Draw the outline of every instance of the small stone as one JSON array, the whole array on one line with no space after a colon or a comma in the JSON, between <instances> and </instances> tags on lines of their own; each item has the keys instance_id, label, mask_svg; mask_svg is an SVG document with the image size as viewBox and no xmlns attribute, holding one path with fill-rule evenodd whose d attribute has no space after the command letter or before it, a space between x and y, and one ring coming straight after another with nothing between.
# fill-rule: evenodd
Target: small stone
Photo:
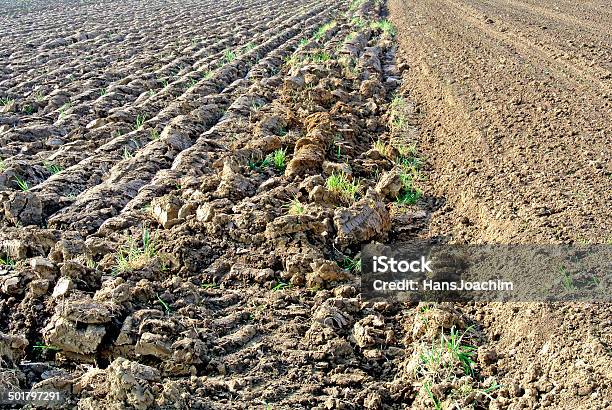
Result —
<instances>
[{"instance_id":1,"label":"small stone","mask_svg":"<svg viewBox=\"0 0 612 410\"><path fill-rule=\"evenodd\" d=\"M336 163L328 161L324 161L322 166L324 173L328 175L335 174L343 174L347 176L352 176L352 170L349 164L345 163Z\"/></svg>"},{"instance_id":2,"label":"small stone","mask_svg":"<svg viewBox=\"0 0 612 410\"><path fill-rule=\"evenodd\" d=\"M42 331L46 341L51 345L63 350L83 354L87 354L94 353L100 344L106 332L104 326L96 325L89 325L84 328L77 328L77 324L62 317L55 316L46 327Z\"/></svg>"},{"instance_id":3,"label":"small stone","mask_svg":"<svg viewBox=\"0 0 612 410\"><path fill-rule=\"evenodd\" d=\"M39 197L35 194L31 192L14 192L4 204L4 210L5 218L14 225L39 225L42 221L42 203Z\"/></svg>"},{"instance_id":4,"label":"small stone","mask_svg":"<svg viewBox=\"0 0 612 410\"><path fill-rule=\"evenodd\" d=\"M107 120L103 118L97 118L86 125L86 128L89 129L94 129L99 128L107 124Z\"/></svg>"},{"instance_id":5,"label":"small stone","mask_svg":"<svg viewBox=\"0 0 612 410\"><path fill-rule=\"evenodd\" d=\"M51 261L43 257L38 256L30 259L30 265L33 271L37 273L40 277L45 278L49 277L54 275L57 269L55 264Z\"/></svg>"},{"instance_id":6,"label":"small stone","mask_svg":"<svg viewBox=\"0 0 612 410\"><path fill-rule=\"evenodd\" d=\"M183 205L183 201L179 198L173 195L167 195L160 198L155 198L151 203L152 211L153 215L162 226L167 230L179 222L179 218L178 216L179 210Z\"/></svg>"},{"instance_id":7,"label":"small stone","mask_svg":"<svg viewBox=\"0 0 612 410\"><path fill-rule=\"evenodd\" d=\"M347 272L340 268L335 262L323 260L321 261L312 262L311 266L313 270L307 274L307 286L312 287L319 287L326 283L334 281L344 280L348 278Z\"/></svg>"},{"instance_id":8,"label":"small stone","mask_svg":"<svg viewBox=\"0 0 612 410\"><path fill-rule=\"evenodd\" d=\"M394 200L398 197L403 186L402 180L399 171L392 171L390 172L385 172L375 187L375 191L379 193L388 199Z\"/></svg>"},{"instance_id":9,"label":"small stone","mask_svg":"<svg viewBox=\"0 0 612 410\"><path fill-rule=\"evenodd\" d=\"M284 82L284 87L289 90L297 90L302 89L305 85L305 81L304 76L300 75L296 75L298 76L291 76L286 78Z\"/></svg>"},{"instance_id":10,"label":"small stone","mask_svg":"<svg viewBox=\"0 0 612 410\"><path fill-rule=\"evenodd\" d=\"M196 212L196 219L200 222L208 222L212 221L212 220L215 215L215 210L212 205L213 204L208 203L199 206Z\"/></svg>"},{"instance_id":11,"label":"small stone","mask_svg":"<svg viewBox=\"0 0 612 410\"><path fill-rule=\"evenodd\" d=\"M191 203L187 203L180 208L178 212L178 218L181 219L185 219L189 216L194 214L196 209L195 208L195 204Z\"/></svg>"},{"instance_id":12,"label":"small stone","mask_svg":"<svg viewBox=\"0 0 612 410\"><path fill-rule=\"evenodd\" d=\"M49 288L50 284L49 280L45 279L37 279L39 280L34 280L30 282L29 287L30 291L34 297L38 297L43 295L46 294Z\"/></svg>"},{"instance_id":13,"label":"small stone","mask_svg":"<svg viewBox=\"0 0 612 410\"><path fill-rule=\"evenodd\" d=\"M74 287L72 280L68 277L61 277L57 282L55 286L52 294L52 298L66 297L68 293L68 291Z\"/></svg>"},{"instance_id":14,"label":"small stone","mask_svg":"<svg viewBox=\"0 0 612 410\"><path fill-rule=\"evenodd\" d=\"M4 280L0 288L1 289L3 293L13 295L21 293L20 278L15 276L16 277L11 277Z\"/></svg>"},{"instance_id":15,"label":"small stone","mask_svg":"<svg viewBox=\"0 0 612 410\"><path fill-rule=\"evenodd\" d=\"M145 355L154 356L163 359L169 358L172 353L171 345L167 343L162 335L145 332L141 336L135 347L135 353L139 355Z\"/></svg>"}]
</instances>

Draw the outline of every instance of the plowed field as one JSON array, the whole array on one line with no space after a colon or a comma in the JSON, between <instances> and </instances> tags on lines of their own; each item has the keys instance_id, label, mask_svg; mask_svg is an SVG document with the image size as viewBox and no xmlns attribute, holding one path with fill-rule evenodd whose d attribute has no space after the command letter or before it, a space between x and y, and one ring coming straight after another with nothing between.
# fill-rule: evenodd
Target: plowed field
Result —
<instances>
[{"instance_id":1,"label":"plowed field","mask_svg":"<svg viewBox=\"0 0 612 410\"><path fill-rule=\"evenodd\" d=\"M610 306L578 304L401 304L365 301L359 289L360 248L368 242L406 242L413 238L455 242L609 242L611 77L610 9L604 2L558 2L554 7L528 1L329 1L32 1L0 1L0 377L0 390L61 391L60 408L344 409L429 408L608 408L612 396Z\"/></svg>"}]
</instances>

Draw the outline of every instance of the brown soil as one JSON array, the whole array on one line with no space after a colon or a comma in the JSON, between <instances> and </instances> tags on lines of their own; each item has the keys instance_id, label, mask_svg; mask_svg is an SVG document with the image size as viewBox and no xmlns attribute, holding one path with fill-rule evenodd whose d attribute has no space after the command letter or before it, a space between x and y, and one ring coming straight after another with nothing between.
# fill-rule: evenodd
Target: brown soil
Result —
<instances>
[{"instance_id":1,"label":"brown soil","mask_svg":"<svg viewBox=\"0 0 612 410\"><path fill-rule=\"evenodd\" d=\"M608 147L610 108L609 15L602 5L561 3L554 10L529 2L512 7L477 2L379 1L200 1L128 2L0 2L0 25L10 28L0 39L0 281L0 389L61 390L65 399L59 408L215 408L344 409L431 408L435 402L446 408L607 408L610 404L610 307L588 305L496 304L461 305L437 304L403 305L362 300L355 262L364 243L406 241L413 237L474 242L515 242L606 241L610 235L605 206L610 203L610 152ZM474 347L469 371L451 355L444 355L436 371L428 372L422 361L436 340L457 331ZM390 17L398 29L385 24Z\"/></svg>"},{"instance_id":2,"label":"brown soil","mask_svg":"<svg viewBox=\"0 0 612 410\"><path fill-rule=\"evenodd\" d=\"M423 124L422 146L431 163L430 186L435 193L446 198L449 204L432 220L432 234L451 234L457 239L497 242L565 242L582 240L597 243L610 239L609 206L612 201L610 140L612 109L612 52L610 48L610 28L598 22L609 11L595 4L579 6L566 1L563 10L520 1L513 3L469 1L422 2L398 1L391 3L393 20L400 26L403 55L412 68L408 81L409 92L424 108L427 114Z\"/></svg>"},{"instance_id":3,"label":"brown soil","mask_svg":"<svg viewBox=\"0 0 612 410\"><path fill-rule=\"evenodd\" d=\"M425 191L443 199L443 204L432 216L427 236L474 243L611 243L609 208L612 203L612 152L610 148L612 108L611 11L603 2L465 1L393 0L389 5L393 22L399 27L401 57L411 68L404 78L407 91L423 112L419 145L429 164ZM500 408L610 408L612 373L610 305L490 304L458 308L481 324L488 340L483 346L501 356L492 373L517 393L517 398L498 399Z\"/></svg>"}]
</instances>

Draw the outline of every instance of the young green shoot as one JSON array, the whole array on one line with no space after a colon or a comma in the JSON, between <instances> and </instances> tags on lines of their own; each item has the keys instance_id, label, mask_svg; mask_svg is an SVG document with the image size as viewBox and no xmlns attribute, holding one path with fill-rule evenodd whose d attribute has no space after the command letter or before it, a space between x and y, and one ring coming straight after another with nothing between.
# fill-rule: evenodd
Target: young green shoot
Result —
<instances>
[{"instance_id":1,"label":"young green shoot","mask_svg":"<svg viewBox=\"0 0 612 410\"><path fill-rule=\"evenodd\" d=\"M123 158L127 160L133 158L133 154L129 149L128 147L124 147L123 154Z\"/></svg>"},{"instance_id":2,"label":"young green shoot","mask_svg":"<svg viewBox=\"0 0 612 410\"><path fill-rule=\"evenodd\" d=\"M322 63L330 60L331 59L331 55L328 53L324 51L316 53L312 57L312 61L315 63Z\"/></svg>"},{"instance_id":3,"label":"young green shoot","mask_svg":"<svg viewBox=\"0 0 612 410\"><path fill-rule=\"evenodd\" d=\"M563 265L560 269L560 272L562 276L562 283L563 287L567 290L571 290L575 289L573 278L570 272L568 272L566 268Z\"/></svg>"},{"instance_id":4,"label":"young green shoot","mask_svg":"<svg viewBox=\"0 0 612 410\"><path fill-rule=\"evenodd\" d=\"M291 284L283 282L279 282L271 289L274 291L279 291L291 287Z\"/></svg>"},{"instance_id":5,"label":"young green shoot","mask_svg":"<svg viewBox=\"0 0 612 410\"><path fill-rule=\"evenodd\" d=\"M284 149L279 149L275 150L272 154L272 163L277 170L282 171L286 168L286 148L282 148Z\"/></svg>"},{"instance_id":6,"label":"young green shoot","mask_svg":"<svg viewBox=\"0 0 612 410\"><path fill-rule=\"evenodd\" d=\"M270 156L266 156L266 157L260 160L251 159L248 161L248 165L249 169L254 170L263 169L268 167L271 163Z\"/></svg>"},{"instance_id":7,"label":"young green shoot","mask_svg":"<svg viewBox=\"0 0 612 410\"><path fill-rule=\"evenodd\" d=\"M11 258L11 257L7 255L3 258L0 258L0 266L9 266L13 267L16 265L16 261Z\"/></svg>"},{"instance_id":8,"label":"young green shoot","mask_svg":"<svg viewBox=\"0 0 612 410\"><path fill-rule=\"evenodd\" d=\"M169 315L171 311L171 309L169 305L158 295L160 294L156 294L157 299L163 307L167 315Z\"/></svg>"},{"instance_id":9,"label":"young green shoot","mask_svg":"<svg viewBox=\"0 0 612 410\"><path fill-rule=\"evenodd\" d=\"M396 35L397 31L393 24L389 21L385 19L377 21L371 23L370 27L375 30L380 30L389 35L392 37Z\"/></svg>"},{"instance_id":10,"label":"young green shoot","mask_svg":"<svg viewBox=\"0 0 612 410\"><path fill-rule=\"evenodd\" d=\"M157 245L147 226L143 226L142 239L141 238L142 245L140 246L132 239L129 240L127 246L119 250L115 255L116 263L114 270L114 273L125 273L140 269L148 265L157 254Z\"/></svg>"},{"instance_id":11,"label":"young green shoot","mask_svg":"<svg viewBox=\"0 0 612 410\"><path fill-rule=\"evenodd\" d=\"M425 389L428 396L432 402L432 408L435 410L442 410L442 405L439 400L435 397L431 390L431 381L428 381L423 384L423 386Z\"/></svg>"},{"instance_id":12,"label":"young green shoot","mask_svg":"<svg viewBox=\"0 0 612 410\"><path fill-rule=\"evenodd\" d=\"M86 261L86 267L93 270L96 270L98 266L98 264L95 260L90 257L87 257Z\"/></svg>"},{"instance_id":13,"label":"young green shoot","mask_svg":"<svg viewBox=\"0 0 612 410\"><path fill-rule=\"evenodd\" d=\"M359 182L353 180L348 177L345 173L341 172L342 173L333 173L327 178L326 183L326 188L330 191L339 194L339 196L347 202L350 203L354 201L356 195L360 188Z\"/></svg>"},{"instance_id":14,"label":"young green shoot","mask_svg":"<svg viewBox=\"0 0 612 410\"><path fill-rule=\"evenodd\" d=\"M25 192L29 191L30 187L27 181L22 179L18 177L15 177L15 182L18 186L21 191Z\"/></svg>"},{"instance_id":15,"label":"young green shoot","mask_svg":"<svg viewBox=\"0 0 612 410\"><path fill-rule=\"evenodd\" d=\"M46 162L42 165L44 165L45 169L53 175L60 173L63 170L61 166L48 162Z\"/></svg>"},{"instance_id":16,"label":"young green shoot","mask_svg":"<svg viewBox=\"0 0 612 410\"><path fill-rule=\"evenodd\" d=\"M236 59L236 53L231 50L228 49L224 51L224 59L225 63L230 63Z\"/></svg>"},{"instance_id":17,"label":"young green shoot","mask_svg":"<svg viewBox=\"0 0 612 410\"><path fill-rule=\"evenodd\" d=\"M241 50L241 54L247 53L251 51L255 48L255 44L251 42L248 42Z\"/></svg>"},{"instance_id":18,"label":"young green shoot","mask_svg":"<svg viewBox=\"0 0 612 410\"><path fill-rule=\"evenodd\" d=\"M255 112L259 111L264 105L264 103L263 102L259 102L255 101L250 106L251 110Z\"/></svg>"},{"instance_id":19,"label":"young green shoot","mask_svg":"<svg viewBox=\"0 0 612 410\"><path fill-rule=\"evenodd\" d=\"M379 139L373 143L373 148L377 150L380 154L388 158L391 154L391 146L387 144L383 141Z\"/></svg>"},{"instance_id":20,"label":"young green shoot","mask_svg":"<svg viewBox=\"0 0 612 410\"><path fill-rule=\"evenodd\" d=\"M422 192L417 188L413 186L413 175L403 170L400 173L400 179L402 183L402 188L400 194L397 198L397 202L402 205L412 205L416 204L418 200L422 197Z\"/></svg>"},{"instance_id":21,"label":"young green shoot","mask_svg":"<svg viewBox=\"0 0 612 410\"><path fill-rule=\"evenodd\" d=\"M351 25L353 25L356 29L360 29L364 27L366 24L365 20L362 19L358 17L356 17L351 20Z\"/></svg>"},{"instance_id":22,"label":"young green shoot","mask_svg":"<svg viewBox=\"0 0 612 410\"><path fill-rule=\"evenodd\" d=\"M305 212L305 206L298 198L294 198L288 205L288 211L289 215L295 215L295 216L304 214Z\"/></svg>"},{"instance_id":23,"label":"young green shoot","mask_svg":"<svg viewBox=\"0 0 612 410\"><path fill-rule=\"evenodd\" d=\"M318 41L321 40L325 36L328 31L334 28L337 24L335 20L321 26L316 32L312 38Z\"/></svg>"},{"instance_id":24,"label":"young green shoot","mask_svg":"<svg viewBox=\"0 0 612 410\"><path fill-rule=\"evenodd\" d=\"M146 120L146 115L144 115L138 114L135 121L134 130L137 130L141 128Z\"/></svg>"},{"instance_id":25,"label":"young green shoot","mask_svg":"<svg viewBox=\"0 0 612 410\"><path fill-rule=\"evenodd\" d=\"M72 105L71 102L68 102L64 104L59 108L59 119L61 119L65 117L67 111L71 106Z\"/></svg>"},{"instance_id":26,"label":"young green shoot","mask_svg":"<svg viewBox=\"0 0 612 410\"><path fill-rule=\"evenodd\" d=\"M41 342L37 342L33 347L33 349L46 350L57 351L61 350L58 347L50 345L47 345Z\"/></svg>"},{"instance_id":27,"label":"young green shoot","mask_svg":"<svg viewBox=\"0 0 612 410\"><path fill-rule=\"evenodd\" d=\"M361 272L361 260L360 258L356 258L344 257L344 258L340 264L342 268L351 272Z\"/></svg>"},{"instance_id":28,"label":"young green shoot","mask_svg":"<svg viewBox=\"0 0 612 410\"><path fill-rule=\"evenodd\" d=\"M196 86L198 82L196 79L191 79L187 84L187 89L192 88Z\"/></svg>"},{"instance_id":29,"label":"young green shoot","mask_svg":"<svg viewBox=\"0 0 612 410\"><path fill-rule=\"evenodd\" d=\"M365 5L366 0L351 0L351 2L349 6L349 10L352 11L354 11L361 7L364 3Z\"/></svg>"},{"instance_id":30,"label":"young green shoot","mask_svg":"<svg viewBox=\"0 0 612 410\"><path fill-rule=\"evenodd\" d=\"M1 98L0 99L0 106L6 106L12 104L15 100L11 98L5 97Z\"/></svg>"}]
</instances>

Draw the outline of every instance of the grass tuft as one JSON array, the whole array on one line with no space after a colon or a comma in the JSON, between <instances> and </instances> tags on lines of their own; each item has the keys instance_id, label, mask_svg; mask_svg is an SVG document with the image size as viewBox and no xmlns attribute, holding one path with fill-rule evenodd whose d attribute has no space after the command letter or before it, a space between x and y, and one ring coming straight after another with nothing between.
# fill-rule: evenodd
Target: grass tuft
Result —
<instances>
[{"instance_id":1,"label":"grass tuft","mask_svg":"<svg viewBox=\"0 0 612 410\"><path fill-rule=\"evenodd\" d=\"M277 170L283 171L286 167L286 148L282 148L284 149L278 149L276 150L271 154L272 158L272 163Z\"/></svg>"},{"instance_id":2,"label":"grass tuft","mask_svg":"<svg viewBox=\"0 0 612 410\"><path fill-rule=\"evenodd\" d=\"M16 263L16 261L11 258L11 257L7 255L5 258L0 258L0 266L8 266L15 267Z\"/></svg>"},{"instance_id":3,"label":"grass tuft","mask_svg":"<svg viewBox=\"0 0 612 410\"><path fill-rule=\"evenodd\" d=\"M45 169L53 175L57 174L63 171L63 169L61 166L48 162L44 162L43 166L44 164Z\"/></svg>"},{"instance_id":4,"label":"grass tuft","mask_svg":"<svg viewBox=\"0 0 612 410\"><path fill-rule=\"evenodd\" d=\"M146 115L142 114L138 114L135 121L134 130L137 130L141 128L146 120Z\"/></svg>"},{"instance_id":5,"label":"grass tuft","mask_svg":"<svg viewBox=\"0 0 612 410\"><path fill-rule=\"evenodd\" d=\"M326 185L327 189L332 192L339 194L341 198L350 203L354 201L356 195L360 188L360 184L357 182L352 180L344 173L333 173L327 178Z\"/></svg>"},{"instance_id":6,"label":"grass tuft","mask_svg":"<svg viewBox=\"0 0 612 410\"><path fill-rule=\"evenodd\" d=\"M279 291L291 287L291 284L283 282L279 282L271 289L274 291Z\"/></svg>"},{"instance_id":7,"label":"grass tuft","mask_svg":"<svg viewBox=\"0 0 612 410\"><path fill-rule=\"evenodd\" d=\"M305 213L305 206L298 198L294 198L288 205L288 213L291 215L301 215Z\"/></svg>"},{"instance_id":8,"label":"grass tuft","mask_svg":"<svg viewBox=\"0 0 612 410\"><path fill-rule=\"evenodd\" d=\"M324 51L322 51L313 55L311 59L313 63L320 63L325 62L331 60L331 55L328 53Z\"/></svg>"},{"instance_id":9,"label":"grass tuft","mask_svg":"<svg viewBox=\"0 0 612 410\"><path fill-rule=\"evenodd\" d=\"M116 264L114 269L114 273L125 273L140 269L148 265L157 254L157 245L146 224L143 228L142 237L141 241L142 245L140 247L133 238L129 240L127 246L119 250L115 256Z\"/></svg>"},{"instance_id":10,"label":"grass tuft","mask_svg":"<svg viewBox=\"0 0 612 410\"><path fill-rule=\"evenodd\" d=\"M357 273L361 272L361 260L360 258L356 258L344 257L344 258L340 264L342 268L351 272Z\"/></svg>"},{"instance_id":11,"label":"grass tuft","mask_svg":"<svg viewBox=\"0 0 612 410\"><path fill-rule=\"evenodd\" d=\"M231 50L228 49L224 51L224 55L223 58L225 62L226 63L230 63L236 59L236 53Z\"/></svg>"},{"instance_id":12,"label":"grass tuft","mask_svg":"<svg viewBox=\"0 0 612 410\"><path fill-rule=\"evenodd\" d=\"M389 20L384 19L382 20L377 21L370 23L370 27L375 30L380 30L387 34L391 36L395 36L397 33L397 31L395 27Z\"/></svg>"},{"instance_id":13,"label":"grass tuft","mask_svg":"<svg viewBox=\"0 0 612 410\"><path fill-rule=\"evenodd\" d=\"M6 97L2 97L4 98L0 98L0 106L5 106L9 105L15 101L14 99Z\"/></svg>"},{"instance_id":14,"label":"grass tuft","mask_svg":"<svg viewBox=\"0 0 612 410\"><path fill-rule=\"evenodd\" d=\"M318 41L322 39L328 31L334 28L337 24L338 23L334 20L321 26L316 32L313 36L313 40L314 39Z\"/></svg>"},{"instance_id":15,"label":"grass tuft","mask_svg":"<svg viewBox=\"0 0 612 410\"><path fill-rule=\"evenodd\" d=\"M407 172L404 170L400 170L400 177L402 184L402 189L397 199L397 203L404 205L414 205L422 196L422 191L415 187L414 188L413 181L414 177L412 173Z\"/></svg>"},{"instance_id":16,"label":"grass tuft","mask_svg":"<svg viewBox=\"0 0 612 410\"><path fill-rule=\"evenodd\" d=\"M171 309L169 305L158 295L160 294L156 294L156 297L157 299L163 307L167 315L169 315L171 311Z\"/></svg>"},{"instance_id":17,"label":"grass tuft","mask_svg":"<svg viewBox=\"0 0 612 410\"><path fill-rule=\"evenodd\" d=\"M30 187L27 181L22 179L18 177L15 177L15 182L18 186L21 191L25 192L29 191Z\"/></svg>"},{"instance_id":18,"label":"grass tuft","mask_svg":"<svg viewBox=\"0 0 612 410\"><path fill-rule=\"evenodd\" d=\"M475 363L476 347L464 343L465 334L472 328L468 328L462 335L455 327L452 327L449 336L442 333L438 342L433 341L430 347L420 353L419 358L420 362L416 371L419 375L431 380L446 380L454 378L457 371L457 367L461 368L464 375L473 375Z\"/></svg>"}]
</instances>

